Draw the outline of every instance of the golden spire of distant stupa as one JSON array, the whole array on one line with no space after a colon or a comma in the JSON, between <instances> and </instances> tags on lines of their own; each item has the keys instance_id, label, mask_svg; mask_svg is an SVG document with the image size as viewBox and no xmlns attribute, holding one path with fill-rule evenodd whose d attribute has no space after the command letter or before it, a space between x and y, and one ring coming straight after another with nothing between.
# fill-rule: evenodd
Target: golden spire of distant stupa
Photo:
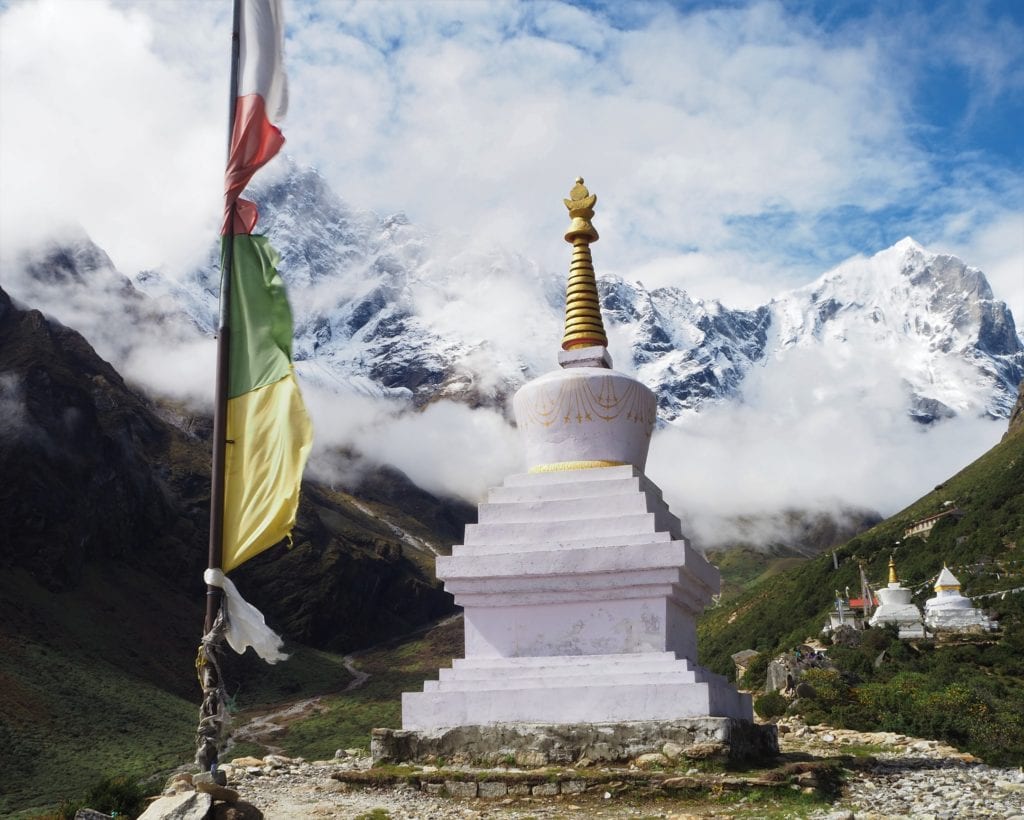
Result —
<instances>
[{"instance_id":1,"label":"golden spire of distant stupa","mask_svg":"<svg viewBox=\"0 0 1024 820\"><path fill-rule=\"evenodd\" d=\"M899 582L897 577L894 556L890 554L889 569L889 575L888 582L891 584L895 583L898 584Z\"/></svg>"},{"instance_id":2,"label":"golden spire of distant stupa","mask_svg":"<svg viewBox=\"0 0 1024 820\"><path fill-rule=\"evenodd\" d=\"M594 346L607 347L607 337L604 329L592 260L589 245L600 237L591 222L597 198L588 191L581 176L577 178L569 199L563 200L573 221L565 234L565 240L573 245L566 299L565 328L562 343L563 350Z\"/></svg>"}]
</instances>

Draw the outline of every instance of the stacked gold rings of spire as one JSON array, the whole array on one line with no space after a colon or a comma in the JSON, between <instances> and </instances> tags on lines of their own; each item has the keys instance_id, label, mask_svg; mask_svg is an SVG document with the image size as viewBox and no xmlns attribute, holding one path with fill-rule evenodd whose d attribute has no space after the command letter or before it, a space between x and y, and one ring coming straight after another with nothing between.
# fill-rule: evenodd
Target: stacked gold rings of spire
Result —
<instances>
[{"instance_id":1,"label":"stacked gold rings of spire","mask_svg":"<svg viewBox=\"0 0 1024 820\"><path fill-rule=\"evenodd\" d=\"M565 327L562 344L564 350L593 346L607 347L607 337L604 329L594 271L589 245L600 237L591 222L597 197L589 192L582 178L578 177L568 199L563 200L568 209L572 222L565 234L565 240L573 245L566 299Z\"/></svg>"}]
</instances>

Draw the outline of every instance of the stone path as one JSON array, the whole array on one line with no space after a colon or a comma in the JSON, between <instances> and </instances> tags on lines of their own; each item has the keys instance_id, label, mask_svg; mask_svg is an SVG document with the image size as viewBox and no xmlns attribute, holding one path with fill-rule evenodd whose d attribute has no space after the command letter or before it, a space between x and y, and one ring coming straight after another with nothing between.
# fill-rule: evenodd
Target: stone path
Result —
<instances>
[{"instance_id":1,"label":"stone path","mask_svg":"<svg viewBox=\"0 0 1024 820\"><path fill-rule=\"evenodd\" d=\"M543 795L538 792L486 799L443 796L405 785L382 788L354 787L331 776L337 772L360 772L370 768L369 758L350 755L331 761L307 762L272 755L262 760L249 759L229 768L230 784L247 801L261 810L267 820L298 820L302 818L357 818L364 815L395 820L439 820L537 818L625 818L758 817L758 803L739 799L732 807L690 799L629 800L624 793L599 787L584 794ZM1024 818L1024 773L1018 768L995 768L940 743L885 733L859 733L787 722L780 726L780 744L785 754L821 757L868 752L878 761L872 766L851 773L843 796L831 807L797 811L787 816L837 820L878 820L910 817L919 820L950 820L962 818ZM475 791L475 782L464 785Z\"/></svg>"}]
</instances>

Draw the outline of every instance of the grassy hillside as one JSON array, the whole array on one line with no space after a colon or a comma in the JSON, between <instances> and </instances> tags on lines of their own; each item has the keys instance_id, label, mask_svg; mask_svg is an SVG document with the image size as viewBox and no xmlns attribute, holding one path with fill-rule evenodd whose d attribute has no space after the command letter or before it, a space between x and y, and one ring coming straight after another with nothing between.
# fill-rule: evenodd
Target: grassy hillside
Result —
<instances>
[{"instance_id":1,"label":"grassy hillside","mask_svg":"<svg viewBox=\"0 0 1024 820\"><path fill-rule=\"evenodd\" d=\"M953 477L904 510L835 550L840 569L833 569L832 553L819 556L785 573L764 580L716 609L708 610L700 624L701 662L723 673L731 670L730 654L745 648L768 650L792 645L819 632L834 598L834 589L860 590L858 564L863 563L869 577L877 583L886 577L889 554L895 554L899 573L907 586L920 586L938 572L946 561L964 584L964 594L974 595L1014 586L1006 575L1013 572L1020 581L1024 558L1024 430L1019 430ZM942 510L946 501L952 501L965 512L960 522L940 521L928 538L903 538L904 529L913 521ZM991 600L991 609L1009 614L1016 611L1015 595ZM922 588L920 598L930 597L931 591Z\"/></svg>"},{"instance_id":2,"label":"grassy hillside","mask_svg":"<svg viewBox=\"0 0 1024 820\"><path fill-rule=\"evenodd\" d=\"M916 589L915 601L921 603L933 594L930 581L946 562L959 577L966 595L975 596L1024 586L1024 428L1018 427L997 446L903 511L834 550L840 567L834 570L832 554L822 555L781 574L764 578L704 616L699 625L700 662L728 675L732 672L731 654L749 647L768 654L787 649L819 633L834 599L834 590L859 590L859 564L877 586L884 582L890 553L894 555L903 585ZM876 672L870 661L850 655L847 662L860 665L864 685L858 688L855 675L841 682L846 692L833 691L834 707L855 702L865 708L850 716L850 724L881 721L899 711L897 705L881 703L887 696L914 703L920 712L956 714L969 707L977 710L977 726L932 726L934 732L975 751L995 748L985 738L1001 724L1024 709L1024 667L1019 659L1024 651L1024 592L983 599L978 602L1000 619L1002 630L995 640L979 640L957 648L939 647L926 643L907 654L897 642L868 649L888 651L887 662ZM909 523L945 509L951 501L965 513L959 521L944 519L936 525L928 538L903 536ZM1024 746L1007 737L997 741L1004 756L1024 759ZM921 719L919 714L903 716L912 723Z\"/></svg>"}]
</instances>

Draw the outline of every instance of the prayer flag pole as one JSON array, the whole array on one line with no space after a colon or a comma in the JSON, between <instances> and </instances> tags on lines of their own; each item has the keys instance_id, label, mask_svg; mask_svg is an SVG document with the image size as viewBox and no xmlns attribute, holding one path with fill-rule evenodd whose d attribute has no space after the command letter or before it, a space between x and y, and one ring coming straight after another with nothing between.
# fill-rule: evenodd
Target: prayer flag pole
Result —
<instances>
[{"instance_id":1,"label":"prayer flag pole","mask_svg":"<svg viewBox=\"0 0 1024 820\"><path fill-rule=\"evenodd\" d=\"M228 721L226 696L217 658L225 640L239 655L251 646L268 664L283 660L282 639L268 627L261 612L244 600L226 573L290 536L298 511L302 474L312 443L312 430L295 374L292 356L293 319L279 268L280 258L265 236L253 233L259 216L255 203L239 198L255 173L277 154L285 140L277 124L287 110L287 81L283 63L284 26L280 0L234 0L229 108L229 137L225 179L224 217L221 229L222 265L212 454L210 528L204 632L196 663L203 696L197 739L196 763L216 775L217 759Z\"/></svg>"},{"instance_id":2,"label":"prayer flag pole","mask_svg":"<svg viewBox=\"0 0 1024 820\"><path fill-rule=\"evenodd\" d=\"M231 272L233 261L234 242L228 241L224 247L221 272L218 337L212 458L210 528L208 567L215 570L221 568L223 547L224 480L230 344L230 324ZM233 20L230 77L227 153L230 158L238 89L238 69L240 46L240 26L239 22L240 0L233 0ZM205 633L212 629L221 597L221 588L208 584ZM235 202L229 193L225 192L226 205L232 225L234 221Z\"/></svg>"},{"instance_id":3,"label":"prayer flag pole","mask_svg":"<svg viewBox=\"0 0 1024 820\"><path fill-rule=\"evenodd\" d=\"M231 275L233 261L233 242L229 236L222 254L213 429L208 569L221 569L223 548L227 411L231 329L230 324ZM224 685L217 657L223 642L223 630L215 630L222 599L222 588L207 582L206 608L202 641L196 663L200 683L203 693L197 737L196 763L204 770L216 771L221 740L226 723ZM233 12L230 68L227 161L230 162L238 91L238 73L240 49L240 0L233 0ZM237 196L225 189L225 206L229 225L233 226Z\"/></svg>"}]
</instances>

